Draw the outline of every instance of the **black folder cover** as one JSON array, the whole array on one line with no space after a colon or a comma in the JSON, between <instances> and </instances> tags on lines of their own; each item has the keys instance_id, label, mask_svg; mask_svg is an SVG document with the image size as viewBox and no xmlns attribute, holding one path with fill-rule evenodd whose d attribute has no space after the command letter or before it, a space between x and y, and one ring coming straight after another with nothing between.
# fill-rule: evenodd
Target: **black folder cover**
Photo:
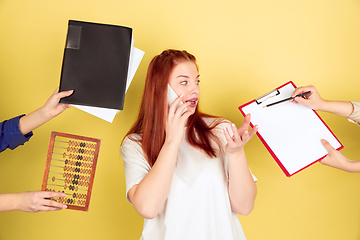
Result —
<instances>
[{"instance_id":1,"label":"black folder cover","mask_svg":"<svg viewBox=\"0 0 360 240\"><path fill-rule=\"evenodd\" d=\"M61 100L62 103L74 104L123 110L127 77L131 45L132 33L132 29L127 27L112 25L69 20L67 38L63 59L60 84L60 91L75 90L72 95Z\"/></svg>"}]
</instances>

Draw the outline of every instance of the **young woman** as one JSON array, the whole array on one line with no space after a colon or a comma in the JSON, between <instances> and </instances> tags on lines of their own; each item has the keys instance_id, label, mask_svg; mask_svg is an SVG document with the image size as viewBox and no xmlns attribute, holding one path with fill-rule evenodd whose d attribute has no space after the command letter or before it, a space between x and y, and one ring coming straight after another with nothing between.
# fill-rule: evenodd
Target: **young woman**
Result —
<instances>
[{"instance_id":1,"label":"young woman","mask_svg":"<svg viewBox=\"0 0 360 240\"><path fill-rule=\"evenodd\" d=\"M295 100L291 100L305 105L315 110L319 111L323 111L335 114L339 116L346 117L350 121L360 126L360 102L340 101L336 101L326 100L322 99L316 88L313 86L305 86L297 88L293 93L292 96L295 96L304 92L311 91L311 94L304 98L295 98ZM350 172L360 172L360 161L354 161L349 159L342 154L331 146L324 138L321 142L327 150L329 154L324 159L320 161L322 164Z\"/></svg>"},{"instance_id":2,"label":"young woman","mask_svg":"<svg viewBox=\"0 0 360 240\"><path fill-rule=\"evenodd\" d=\"M246 116L243 125L238 129L227 120L202 113L198 110L198 106L200 90L199 85L199 75L195 57L186 51L172 50L166 50L153 58L148 69L143 97L138 118L124 139L120 150L124 164L128 200L145 220L141 239L169 239L173 240L182 239L210 240L215 239L246 239L240 224L237 214L247 215L253 210L257 190L255 183L256 179L251 173L248 166L244 150L245 143L257 132L257 127L248 131L251 116ZM167 95L168 83L179 97L169 107L167 103ZM177 107L180 102L184 102L181 106Z\"/></svg>"}]
</instances>

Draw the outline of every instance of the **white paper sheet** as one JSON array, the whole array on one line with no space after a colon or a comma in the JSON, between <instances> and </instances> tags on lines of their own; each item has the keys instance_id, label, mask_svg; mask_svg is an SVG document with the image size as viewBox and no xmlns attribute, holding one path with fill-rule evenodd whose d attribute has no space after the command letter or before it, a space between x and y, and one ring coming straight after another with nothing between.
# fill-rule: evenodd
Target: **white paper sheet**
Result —
<instances>
[{"instance_id":1,"label":"white paper sheet","mask_svg":"<svg viewBox=\"0 0 360 240\"><path fill-rule=\"evenodd\" d=\"M144 51L141 50L134 47L133 48L134 38L132 38L129 63L128 74L126 85L126 89L125 91L126 93L128 89L144 55ZM76 104L72 105L72 106L102 119L111 123L112 123L116 115L121 110L115 109L104 108L79 105L74 105Z\"/></svg>"},{"instance_id":2,"label":"white paper sheet","mask_svg":"<svg viewBox=\"0 0 360 240\"><path fill-rule=\"evenodd\" d=\"M295 89L293 85L289 83L280 89L280 95L271 98L260 104L254 102L242 108L245 114L251 113L251 123L259 127L258 132L263 139L289 173L291 175L327 155L328 153L321 143L321 139L325 139L336 149L342 147L341 143L338 141L332 133L316 114L313 110L304 105L287 102L280 103L263 109L265 105L290 97Z\"/></svg>"}]
</instances>

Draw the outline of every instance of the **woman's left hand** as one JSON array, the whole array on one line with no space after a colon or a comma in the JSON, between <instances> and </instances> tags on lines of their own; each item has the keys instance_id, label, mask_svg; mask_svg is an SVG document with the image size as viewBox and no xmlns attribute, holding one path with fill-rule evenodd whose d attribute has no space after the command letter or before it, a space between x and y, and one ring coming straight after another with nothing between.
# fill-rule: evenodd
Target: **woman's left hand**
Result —
<instances>
[{"instance_id":1,"label":"woman's left hand","mask_svg":"<svg viewBox=\"0 0 360 240\"><path fill-rule=\"evenodd\" d=\"M235 125L236 124L232 124L232 126L233 136L230 136L230 134L226 127L225 129L224 127L224 133L228 143L226 146L226 153L230 155L235 155L241 153L243 150L245 145L250 139L257 131L258 129L257 125L253 128L250 130L248 130L250 122L250 118L251 118L250 114L247 114L244 119L244 121L242 125L238 130Z\"/></svg>"}]
</instances>

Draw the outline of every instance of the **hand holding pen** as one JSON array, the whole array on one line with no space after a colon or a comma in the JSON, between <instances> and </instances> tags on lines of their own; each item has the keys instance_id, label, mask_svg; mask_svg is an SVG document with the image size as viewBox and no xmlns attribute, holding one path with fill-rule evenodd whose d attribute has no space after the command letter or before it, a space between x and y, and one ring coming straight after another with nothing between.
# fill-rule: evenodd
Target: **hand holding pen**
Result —
<instances>
[{"instance_id":1,"label":"hand holding pen","mask_svg":"<svg viewBox=\"0 0 360 240\"><path fill-rule=\"evenodd\" d=\"M307 94L304 99L304 97L298 97L291 100L289 101L291 102L300 103L305 105L313 109L314 110L322 110L323 107L322 106L327 102L323 99L322 99L316 88L314 86L310 85L310 86L299 87L293 92L292 97L295 97L296 95L304 93L310 91L310 94Z\"/></svg>"},{"instance_id":2,"label":"hand holding pen","mask_svg":"<svg viewBox=\"0 0 360 240\"><path fill-rule=\"evenodd\" d=\"M331 113L344 117L348 117L353 113L354 109L354 108L353 104L349 101L324 100L320 95L317 90L314 86L303 86L305 87L300 87L295 90L292 95L293 96L303 93L307 91L311 91L311 94L307 95L306 94L306 98L296 98L289 101L291 102L295 101L296 103L300 103L305 105L317 111L322 111Z\"/></svg>"}]
</instances>

